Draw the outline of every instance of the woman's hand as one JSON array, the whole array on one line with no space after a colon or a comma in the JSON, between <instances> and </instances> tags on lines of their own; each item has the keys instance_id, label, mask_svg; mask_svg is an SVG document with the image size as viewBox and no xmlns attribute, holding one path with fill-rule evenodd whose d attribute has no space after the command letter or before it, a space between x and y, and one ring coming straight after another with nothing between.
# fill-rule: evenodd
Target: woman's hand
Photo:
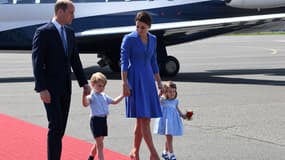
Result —
<instances>
[{"instance_id":1,"label":"woman's hand","mask_svg":"<svg viewBox=\"0 0 285 160\"><path fill-rule=\"evenodd\" d=\"M161 81L157 81L157 86L159 90L159 94L162 95L164 91L163 89L163 85L162 85Z\"/></svg>"},{"instance_id":2,"label":"woman's hand","mask_svg":"<svg viewBox=\"0 0 285 160\"><path fill-rule=\"evenodd\" d=\"M130 96L131 94L130 88L129 87L127 83L125 81L122 85L123 89L123 95L126 96Z\"/></svg>"},{"instance_id":3,"label":"woman's hand","mask_svg":"<svg viewBox=\"0 0 285 160\"><path fill-rule=\"evenodd\" d=\"M161 81L158 81L157 84L158 87L161 91L163 88Z\"/></svg>"}]
</instances>

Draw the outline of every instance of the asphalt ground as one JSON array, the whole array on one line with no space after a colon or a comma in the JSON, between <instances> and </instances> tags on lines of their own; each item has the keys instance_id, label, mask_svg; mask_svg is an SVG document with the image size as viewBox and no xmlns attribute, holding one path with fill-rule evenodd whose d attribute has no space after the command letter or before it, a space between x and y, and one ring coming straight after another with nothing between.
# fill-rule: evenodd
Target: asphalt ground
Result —
<instances>
[{"instance_id":1,"label":"asphalt ground","mask_svg":"<svg viewBox=\"0 0 285 160\"><path fill-rule=\"evenodd\" d=\"M178 160L282 160L285 156L285 49L285 35L275 35L273 36L224 36L168 47L169 55L175 56L180 62L180 72L177 76L170 78L164 77L163 80L174 80L178 86L178 96L181 110L194 109L193 121L184 121L184 136L174 137L174 149ZM0 51L0 113L12 116L43 127L47 127L46 113L38 95L33 90L34 84L32 75L31 56L31 51ZM124 101L119 104L110 107L110 115L108 119L109 127L109 136L105 138L105 147L114 151L127 155L132 147L134 119L125 118ZM82 90L78 86L77 82L73 81L73 91L71 109L66 134L73 137L93 143L93 139L89 127L89 108L82 108L81 101ZM81 54L82 61L88 76L92 73L98 71L105 73L108 78L108 82L105 92L114 97L121 93L120 74L114 74L107 68L98 68L96 54ZM154 143L159 153L162 151L165 137L153 134ZM144 142L141 149L141 160L147 160L149 155Z\"/></svg>"}]
</instances>

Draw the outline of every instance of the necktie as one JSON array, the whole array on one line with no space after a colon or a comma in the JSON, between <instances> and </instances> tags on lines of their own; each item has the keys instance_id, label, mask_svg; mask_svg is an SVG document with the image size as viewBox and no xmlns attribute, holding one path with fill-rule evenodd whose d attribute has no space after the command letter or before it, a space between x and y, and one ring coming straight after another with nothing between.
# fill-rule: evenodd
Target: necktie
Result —
<instances>
[{"instance_id":1,"label":"necktie","mask_svg":"<svg viewBox=\"0 0 285 160\"><path fill-rule=\"evenodd\" d=\"M60 29L60 34L62 42L64 49L66 57L68 53L67 50L67 42L66 38L65 34L66 36L65 31L65 29L62 25Z\"/></svg>"}]
</instances>

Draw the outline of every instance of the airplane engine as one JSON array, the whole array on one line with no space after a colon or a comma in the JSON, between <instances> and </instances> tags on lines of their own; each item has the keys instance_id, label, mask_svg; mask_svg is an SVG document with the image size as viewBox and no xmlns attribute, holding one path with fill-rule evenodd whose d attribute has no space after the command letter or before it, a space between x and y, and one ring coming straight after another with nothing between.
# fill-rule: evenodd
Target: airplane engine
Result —
<instances>
[{"instance_id":1,"label":"airplane engine","mask_svg":"<svg viewBox=\"0 0 285 160\"><path fill-rule=\"evenodd\" d=\"M236 8L249 9L261 9L272 8L281 7L285 6L285 0L225 0L226 5Z\"/></svg>"}]
</instances>

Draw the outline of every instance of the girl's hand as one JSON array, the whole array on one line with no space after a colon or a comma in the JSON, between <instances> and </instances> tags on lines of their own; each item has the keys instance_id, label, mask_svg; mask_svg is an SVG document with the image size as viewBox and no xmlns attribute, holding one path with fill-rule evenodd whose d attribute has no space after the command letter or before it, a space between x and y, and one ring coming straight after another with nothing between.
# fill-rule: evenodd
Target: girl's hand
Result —
<instances>
[{"instance_id":1,"label":"girl's hand","mask_svg":"<svg viewBox=\"0 0 285 160\"><path fill-rule=\"evenodd\" d=\"M185 119L187 118L186 114L182 114L181 116L184 120Z\"/></svg>"},{"instance_id":2,"label":"girl's hand","mask_svg":"<svg viewBox=\"0 0 285 160\"><path fill-rule=\"evenodd\" d=\"M185 116L187 120L191 120L194 113L193 110L187 110L185 114Z\"/></svg>"}]
</instances>

